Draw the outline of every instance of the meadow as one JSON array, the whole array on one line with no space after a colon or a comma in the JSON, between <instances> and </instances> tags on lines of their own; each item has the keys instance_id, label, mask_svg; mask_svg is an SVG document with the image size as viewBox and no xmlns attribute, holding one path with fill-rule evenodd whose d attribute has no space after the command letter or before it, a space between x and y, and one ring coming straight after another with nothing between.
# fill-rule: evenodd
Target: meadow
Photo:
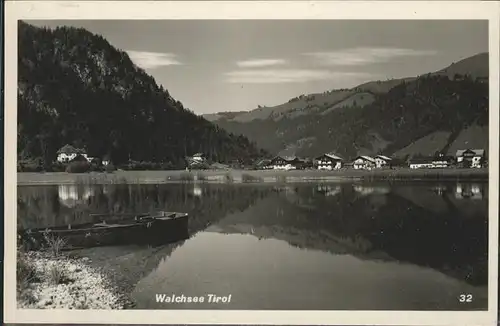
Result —
<instances>
[{"instance_id":1,"label":"meadow","mask_svg":"<svg viewBox=\"0 0 500 326\"><path fill-rule=\"evenodd\" d=\"M488 180L488 169L417 169L401 168L399 169L381 169L368 171L362 170L344 169L336 171L312 170L294 170L290 171L270 170L201 170L195 171L177 170L155 171L123 171L119 170L111 173L101 172L77 173L55 172L17 172L17 185L38 185L85 183L96 184L131 183L157 184L168 183L191 182L240 183L268 183L333 181L331 182L359 180Z\"/></svg>"}]
</instances>

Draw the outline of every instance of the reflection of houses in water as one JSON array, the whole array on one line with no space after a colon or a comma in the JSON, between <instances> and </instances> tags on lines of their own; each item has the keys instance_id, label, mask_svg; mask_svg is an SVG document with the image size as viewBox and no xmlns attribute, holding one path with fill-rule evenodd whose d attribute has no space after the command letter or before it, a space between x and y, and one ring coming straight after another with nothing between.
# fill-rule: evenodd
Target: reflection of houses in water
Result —
<instances>
[{"instance_id":1,"label":"reflection of houses in water","mask_svg":"<svg viewBox=\"0 0 500 326\"><path fill-rule=\"evenodd\" d=\"M58 196L60 203L70 208L77 206L77 205L85 203L90 197L90 196L94 195L94 190L90 187L82 185L75 185L69 184L71 185L58 185Z\"/></svg>"},{"instance_id":2,"label":"reflection of houses in water","mask_svg":"<svg viewBox=\"0 0 500 326\"><path fill-rule=\"evenodd\" d=\"M194 184L193 193L194 196L201 197L203 194L202 188L198 184Z\"/></svg>"},{"instance_id":3,"label":"reflection of houses in water","mask_svg":"<svg viewBox=\"0 0 500 326\"><path fill-rule=\"evenodd\" d=\"M436 194L441 195L445 194L447 191L447 187L444 185L438 185L434 187L433 190Z\"/></svg>"},{"instance_id":4,"label":"reflection of houses in water","mask_svg":"<svg viewBox=\"0 0 500 326\"><path fill-rule=\"evenodd\" d=\"M455 198L460 199L473 199L478 200L483 199L484 194L484 190L482 185L478 184L463 184L459 183L456 185Z\"/></svg>"},{"instance_id":5,"label":"reflection of houses in water","mask_svg":"<svg viewBox=\"0 0 500 326\"><path fill-rule=\"evenodd\" d=\"M322 194L325 196L334 196L340 193L341 191L341 186L339 185L318 185L316 189L317 192Z\"/></svg>"},{"instance_id":6,"label":"reflection of houses in water","mask_svg":"<svg viewBox=\"0 0 500 326\"><path fill-rule=\"evenodd\" d=\"M353 188L356 192L364 196L367 195L384 195L390 192L390 187L378 186L358 185L354 185Z\"/></svg>"}]
</instances>

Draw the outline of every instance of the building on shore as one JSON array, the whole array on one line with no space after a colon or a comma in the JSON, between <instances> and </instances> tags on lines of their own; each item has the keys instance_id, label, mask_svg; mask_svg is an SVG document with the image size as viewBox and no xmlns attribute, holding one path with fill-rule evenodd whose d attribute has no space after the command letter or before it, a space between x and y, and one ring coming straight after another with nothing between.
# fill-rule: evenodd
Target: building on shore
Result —
<instances>
[{"instance_id":1,"label":"building on shore","mask_svg":"<svg viewBox=\"0 0 500 326\"><path fill-rule=\"evenodd\" d=\"M255 164L255 169L258 170L263 170L272 169L271 160L269 159L263 159L259 161Z\"/></svg>"},{"instance_id":2,"label":"building on shore","mask_svg":"<svg viewBox=\"0 0 500 326\"><path fill-rule=\"evenodd\" d=\"M390 157L382 155L377 155L375 158L375 163L377 168L381 168L385 166L390 166L392 160Z\"/></svg>"},{"instance_id":3,"label":"building on shore","mask_svg":"<svg viewBox=\"0 0 500 326\"><path fill-rule=\"evenodd\" d=\"M296 156L288 157L276 156L271 160L270 165L274 170L291 170L302 169L304 165L305 161L300 159Z\"/></svg>"},{"instance_id":4,"label":"building on shore","mask_svg":"<svg viewBox=\"0 0 500 326\"><path fill-rule=\"evenodd\" d=\"M409 168L412 169L421 169L426 168L424 169L429 169L434 167L433 163L434 161L434 157L427 156L425 157L414 157L409 160Z\"/></svg>"},{"instance_id":5,"label":"building on shore","mask_svg":"<svg viewBox=\"0 0 500 326\"><path fill-rule=\"evenodd\" d=\"M201 169L208 168L208 161L206 157L203 153L196 153L192 156L187 158L187 162L188 168L193 169Z\"/></svg>"},{"instance_id":6,"label":"building on shore","mask_svg":"<svg viewBox=\"0 0 500 326\"><path fill-rule=\"evenodd\" d=\"M87 154L85 150L83 149L76 148L68 144L66 144L57 151L57 161L61 163L67 163L74 160L77 156L80 157L84 157L87 161L88 159Z\"/></svg>"},{"instance_id":7,"label":"building on shore","mask_svg":"<svg viewBox=\"0 0 500 326\"><path fill-rule=\"evenodd\" d=\"M343 160L340 156L338 156L333 153L326 153L316 158L315 159L315 165L318 170L337 170L342 168L342 164Z\"/></svg>"},{"instance_id":8,"label":"building on shore","mask_svg":"<svg viewBox=\"0 0 500 326\"><path fill-rule=\"evenodd\" d=\"M456 155L456 161L458 166L464 168L480 168L484 166L486 158L484 149L464 149L460 150L457 150Z\"/></svg>"},{"instance_id":9,"label":"building on shore","mask_svg":"<svg viewBox=\"0 0 500 326\"><path fill-rule=\"evenodd\" d=\"M439 154L435 156L432 162L434 168L446 168L451 167L454 163L454 157L451 156L447 156L443 154Z\"/></svg>"},{"instance_id":10,"label":"building on shore","mask_svg":"<svg viewBox=\"0 0 500 326\"><path fill-rule=\"evenodd\" d=\"M353 162L353 168L357 170L362 169L366 170L370 170L376 167L376 160L373 158L369 156L358 156Z\"/></svg>"}]
</instances>

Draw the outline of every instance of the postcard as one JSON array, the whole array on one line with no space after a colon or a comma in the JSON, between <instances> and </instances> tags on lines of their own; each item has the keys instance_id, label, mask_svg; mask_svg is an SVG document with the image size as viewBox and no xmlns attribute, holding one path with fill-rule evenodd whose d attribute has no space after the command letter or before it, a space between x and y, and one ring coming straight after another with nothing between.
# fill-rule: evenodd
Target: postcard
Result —
<instances>
[{"instance_id":1,"label":"postcard","mask_svg":"<svg viewBox=\"0 0 500 326\"><path fill-rule=\"evenodd\" d=\"M492 2L332 2L328 1L254 2L18 1L6 3L5 46L5 276L4 309L7 323L102 324L356 325L494 325L497 321L499 93L499 6Z\"/></svg>"}]
</instances>

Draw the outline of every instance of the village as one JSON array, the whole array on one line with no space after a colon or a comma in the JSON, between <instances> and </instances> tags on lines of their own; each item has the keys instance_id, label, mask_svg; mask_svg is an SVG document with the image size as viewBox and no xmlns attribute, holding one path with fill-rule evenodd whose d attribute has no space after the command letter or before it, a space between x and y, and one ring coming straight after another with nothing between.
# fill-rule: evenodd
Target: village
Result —
<instances>
[{"instance_id":1,"label":"village","mask_svg":"<svg viewBox=\"0 0 500 326\"><path fill-rule=\"evenodd\" d=\"M308 169L327 170L338 170L350 168L357 170L367 170L387 168L433 169L444 168L482 168L488 166L484 149L462 149L456 151L455 157L439 153L433 156L416 156L409 158L403 158L391 157L383 155L372 156L361 155L357 157L352 161L347 161L334 153L326 153L313 159L294 157L277 156L270 160L262 160L257 165L257 169L290 170Z\"/></svg>"},{"instance_id":2,"label":"village","mask_svg":"<svg viewBox=\"0 0 500 326\"><path fill-rule=\"evenodd\" d=\"M340 156L334 153L326 153L314 158L306 158L294 156L277 156L271 159L263 159L259 161L251 167L241 167L246 169L263 170L308 170L312 169L321 170L336 170L349 169L362 170L385 169L399 169L403 168L416 169L473 168L482 168L487 167L486 151L483 149L461 149L456 151L454 156L437 153L433 156L423 156L419 155L404 158L381 155L372 156L360 155L351 161L345 160ZM109 157L99 158L88 156L84 149L76 148L68 144L58 151L57 162L63 164L75 161L86 161L90 163L97 162L105 166L111 163ZM198 153L186 158L187 164L187 169L221 169L228 168L228 165L217 163L210 163L207 157L202 153Z\"/></svg>"}]
</instances>

